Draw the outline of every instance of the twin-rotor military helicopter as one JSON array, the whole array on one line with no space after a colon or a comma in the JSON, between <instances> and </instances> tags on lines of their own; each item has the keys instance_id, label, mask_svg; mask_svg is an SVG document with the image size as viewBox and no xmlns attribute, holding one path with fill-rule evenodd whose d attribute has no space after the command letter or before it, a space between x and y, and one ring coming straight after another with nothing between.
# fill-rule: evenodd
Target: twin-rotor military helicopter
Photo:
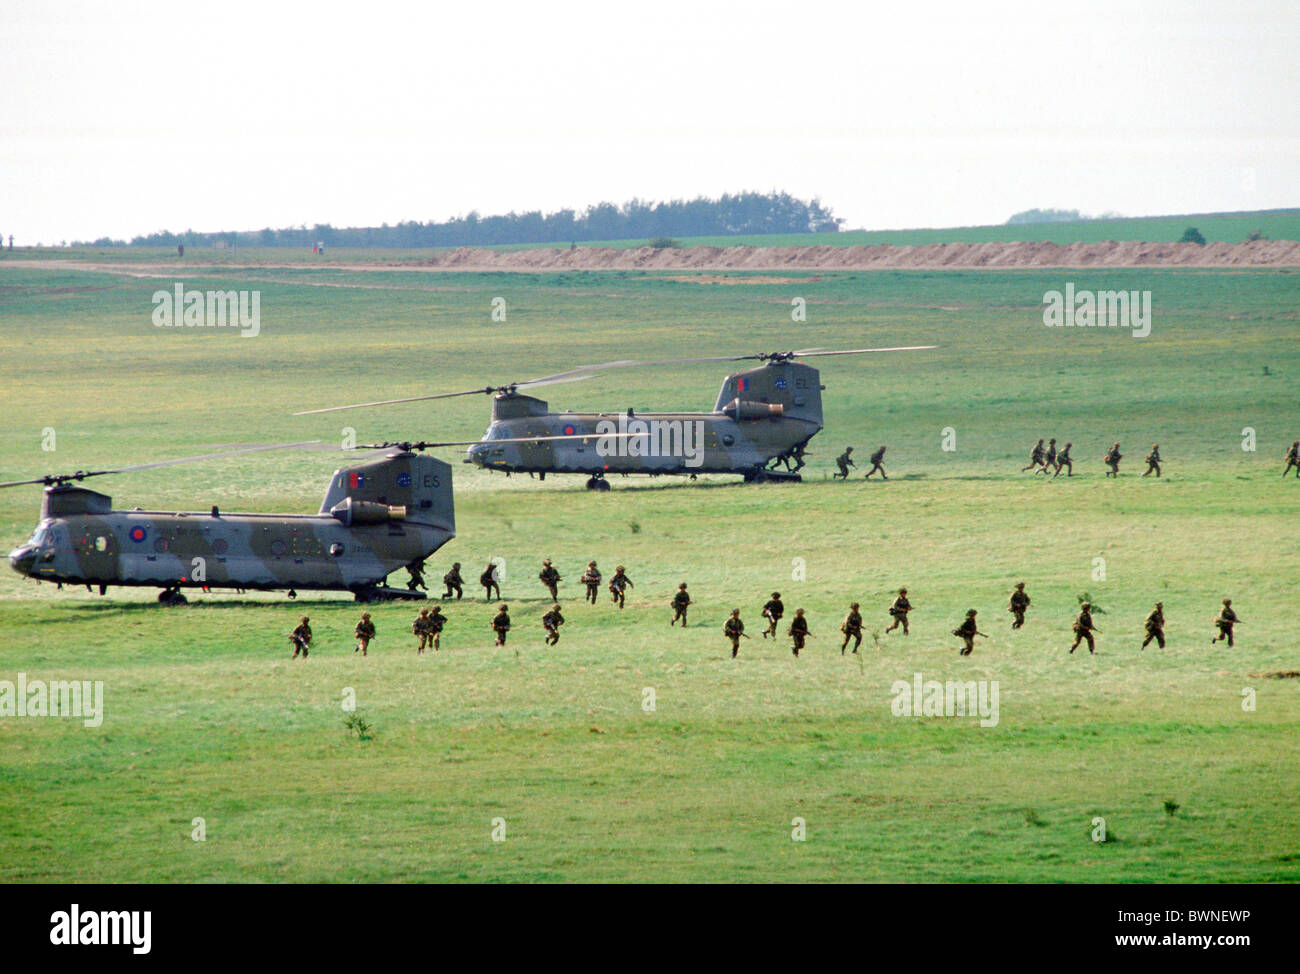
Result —
<instances>
[{"instance_id":1,"label":"twin-rotor military helicopter","mask_svg":"<svg viewBox=\"0 0 1300 974\"><path fill-rule=\"evenodd\" d=\"M820 372L795 359L931 349L936 345L839 350L811 349L773 353L650 361L623 360L577 367L560 373L500 386L301 411L298 416L481 394L493 395L491 421L482 439L470 445L464 461L494 472L535 474L542 480L548 474L586 474L588 490L609 490L609 474L739 474L747 481L798 480L807 444L823 427ZM551 412L548 403L520 390L588 379L602 370L632 367L650 368L704 362L736 362L751 360L763 364L725 377L712 412L665 412L637 414L633 409L610 413Z\"/></svg>"},{"instance_id":2,"label":"twin-rotor military helicopter","mask_svg":"<svg viewBox=\"0 0 1300 974\"><path fill-rule=\"evenodd\" d=\"M79 485L84 479L266 450L300 448L315 442L260 446L107 470L80 471L0 484L0 488L39 484L45 487L40 520L31 538L8 555L11 566L22 575L59 584L81 584L105 594L109 586L158 587L163 604L184 604L183 588L255 590L351 591L359 601L424 597L386 584L391 572L420 564L455 536L451 466L422 452L433 448L469 446L466 462L505 472L588 474L588 489L607 490L606 474L737 473L747 480L797 480L805 445L822 427L820 373L794 358L921 349L934 345L889 349L821 350L651 362L611 361L505 386L364 404L374 406L481 393L494 394L492 422L481 441L383 443L354 449L385 451L385 456L335 470L317 514L225 513L215 506L203 513L114 509L109 496ZM550 413L546 403L519 390L581 379L608 368L758 359L763 365L726 377L712 413ZM783 461L788 471L772 469Z\"/></svg>"}]
</instances>

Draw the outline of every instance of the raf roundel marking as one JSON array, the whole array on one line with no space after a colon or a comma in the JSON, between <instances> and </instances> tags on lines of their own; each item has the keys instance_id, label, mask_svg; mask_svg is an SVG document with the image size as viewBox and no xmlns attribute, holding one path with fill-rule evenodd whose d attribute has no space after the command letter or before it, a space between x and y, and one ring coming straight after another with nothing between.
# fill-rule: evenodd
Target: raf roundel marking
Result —
<instances>
[{"instance_id":1,"label":"raf roundel marking","mask_svg":"<svg viewBox=\"0 0 1300 974\"><path fill-rule=\"evenodd\" d=\"M147 539L147 530L143 527L138 525L131 528L128 535L131 541L135 543L141 543Z\"/></svg>"}]
</instances>

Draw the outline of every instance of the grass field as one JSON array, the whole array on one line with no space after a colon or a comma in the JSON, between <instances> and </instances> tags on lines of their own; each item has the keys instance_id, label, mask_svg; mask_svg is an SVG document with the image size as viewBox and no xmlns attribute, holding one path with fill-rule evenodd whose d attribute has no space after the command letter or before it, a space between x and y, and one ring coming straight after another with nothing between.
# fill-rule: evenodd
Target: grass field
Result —
<instances>
[{"instance_id":1,"label":"grass field","mask_svg":"<svg viewBox=\"0 0 1300 974\"><path fill-rule=\"evenodd\" d=\"M340 438L475 438L487 424L486 396L294 419L296 409L502 383L589 362L824 346L939 344L937 351L822 361L827 417L803 485L740 486L731 479L616 481L608 495L584 492L580 478L507 479L455 463L458 536L429 562L431 580L458 559L471 583L489 556L503 556L515 630L506 650L494 649L482 600L450 605L442 653L417 660L406 607L380 606L371 657L355 658L350 637L358 610L347 596L210 595L182 610L156 607L153 592L61 592L0 571L0 678L104 680L104 724L0 717L0 881L545 881L678 880L1293 882L1300 878L1300 681L1250 675L1300 668L1294 620L1300 482L1279 478L1284 448L1300 434L1296 272L1146 270L801 274L728 275L730 286L628 273L541 275L212 269L186 285L261 289L261 336L152 326L150 294L172 280L0 266L1 480L198 454L220 444ZM337 453L257 454L97 481L123 507L315 512ZM620 371L545 391L556 408L709 409L725 366ZM1069 280L1078 288L1152 290L1152 333L1043 327L1042 296ZM1000 719L893 716L891 685L923 678L998 681ZM760 637L759 607L773 588L807 611L815 637L803 659ZM579 603L576 580L587 558L625 563L636 586L625 610ZM1077 476L1049 481L1018 472L1039 435L1073 440ZM558 648L542 646L541 557L557 559L569 621ZM0 490L0 540L7 549L30 534L40 505L38 488ZM845 444L864 454L887 442L889 483L827 480ZM1103 610L1098 655L1066 654L1077 598L1087 591ZM870 633L859 657L840 657L836 628L850 600L862 601ZM1236 647L1210 646L1210 617L1229 595L1243 618ZM882 635L890 597L905 583L916 606L911 636ZM310 612L318 643L309 661L290 662L287 634L300 610ZM1169 647L1139 651L1143 618L1155 598L1166 602ZM668 597L686 579L697 601L689 630L668 630ZM988 638L963 660L950 633L971 606ZM1022 579L1034 600L1025 629L1010 632L1005 596ZM719 627L738 605L752 634L733 663ZM343 726L344 688L353 688L373 737L360 741ZM1126 445L1122 479L1104 481L1099 456L1114 439ZM1168 462L1163 479L1138 477L1146 448L1157 439ZM808 323L790 321L791 297L808 299ZM491 299L506 298L507 322L490 323ZM1108 842L1093 842L1094 819L1105 818ZM206 820L206 842L191 840L194 818Z\"/></svg>"}]
</instances>

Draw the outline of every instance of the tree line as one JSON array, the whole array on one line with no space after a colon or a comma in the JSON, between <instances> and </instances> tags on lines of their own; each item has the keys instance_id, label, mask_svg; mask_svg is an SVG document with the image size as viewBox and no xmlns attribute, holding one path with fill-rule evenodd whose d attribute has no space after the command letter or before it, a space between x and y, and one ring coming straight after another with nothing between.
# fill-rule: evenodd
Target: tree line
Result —
<instances>
[{"instance_id":1,"label":"tree line","mask_svg":"<svg viewBox=\"0 0 1300 974\"><path fill-rule=\"evenodd\" d=\"M393 226L336 228L326 224L249 231L195 232L161 231L131 238L129 246L206 246L309 247L321 242L327 247L368 248L415 248L533 244L566 244L602 240L762 234L838 232L844 221L818 200L802 201L785 192L764 193L748 192L653 203L636 198L620 205L602 201L581 211L566 208L544 215L540 210L482 217L477 210L444 222L406 221ZM103 238L82 245L125 246L128 242Z\"/></svg>"}]
</instances>

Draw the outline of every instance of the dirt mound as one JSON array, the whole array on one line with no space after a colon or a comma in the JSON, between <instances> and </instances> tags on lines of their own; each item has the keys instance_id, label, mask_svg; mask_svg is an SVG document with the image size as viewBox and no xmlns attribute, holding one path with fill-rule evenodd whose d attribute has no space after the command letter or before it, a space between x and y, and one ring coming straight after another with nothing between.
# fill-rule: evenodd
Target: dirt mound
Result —
<instances>
[{"instance_id":1,"label":"dirt mound","mask_svg":"<svg viewBox=\"0 0 1300 974\"><path fill-rule=\"evenodd\" d=\"M756 247L752 246L618 249L605 247L545 248L511 252L460 247L424 261L422 266L451 270L561 271L566 270L826 270L910 268L1189 267L1300 267L1300 242L1259 240L1236 244L1214 243L1206 245L1166 242L1110 242L1058 244L1043 242L944 243L913 246L884 245Z\"/></svg>"}]
</instances>

